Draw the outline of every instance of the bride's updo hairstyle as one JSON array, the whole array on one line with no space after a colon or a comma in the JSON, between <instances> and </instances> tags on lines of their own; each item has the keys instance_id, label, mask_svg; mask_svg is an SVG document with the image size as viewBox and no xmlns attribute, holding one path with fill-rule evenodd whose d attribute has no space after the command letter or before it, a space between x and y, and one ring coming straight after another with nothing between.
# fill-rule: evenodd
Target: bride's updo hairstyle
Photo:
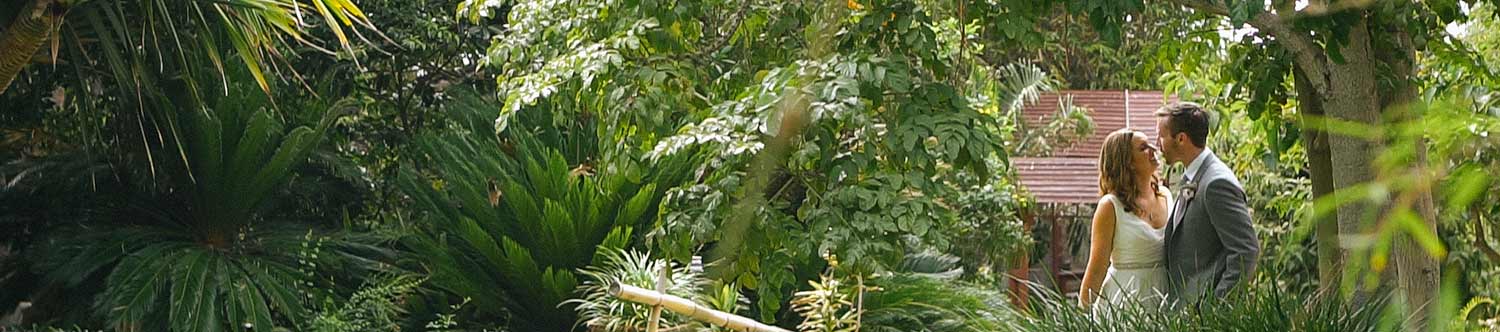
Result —
<instances>
[{"instance_id":1,"label":"bride's updo hairstyle","mask_svg":"<svg viewBox=\"0 0 1500 332\"><path fill-rule=\"evenodd\" d=\"M1099 156L1099 179L1100 195L1113 194L1122 205L1125 212L1135 212L1138 208L1136 201L1140 189L1146 186L1157 186L1157 180L1155 174L1148 183L1138 183L1133 161L1133 154L1136 149L1132 143L1136 131L1125 128L1110 133L1102 145ZM1160 191L1156 191L1158 196L1163 195Z\"/></svg>"}]
</instances>

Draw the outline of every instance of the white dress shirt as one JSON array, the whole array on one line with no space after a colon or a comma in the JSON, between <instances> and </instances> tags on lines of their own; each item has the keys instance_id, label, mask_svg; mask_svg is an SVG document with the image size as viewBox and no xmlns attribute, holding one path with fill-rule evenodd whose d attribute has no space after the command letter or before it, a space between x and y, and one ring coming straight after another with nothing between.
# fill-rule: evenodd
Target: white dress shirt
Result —
<instances>
[{"instance_id":1,"label":"white dress shirt","mask_svg":"<svg viewBox=\"0 0 1500 332\"><path fill-rule=\"evenodd\" d=\"M1209 148L1205 147L1186 168L1184 172L1183 184L1193 181L1193 177L1197 174L1199 169L1205 161L1206 157L1212 152Z\"/></svg>"}]
</instances>

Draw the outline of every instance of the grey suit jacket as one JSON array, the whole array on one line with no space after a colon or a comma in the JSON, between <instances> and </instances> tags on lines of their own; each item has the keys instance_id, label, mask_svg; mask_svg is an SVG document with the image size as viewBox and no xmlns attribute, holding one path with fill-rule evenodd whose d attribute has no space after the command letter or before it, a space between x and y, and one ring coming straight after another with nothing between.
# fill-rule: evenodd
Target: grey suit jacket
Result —
<instances>
[{"instance_id":1,"label":"grey suit jacket","mask_svg":"<svg viewBox=\"0 0 1500 332\"><path fill-rule=\"evenodd\" d=\"M1173 204L1165 239L1165 259L1168 278L1168 294L1180 304L1184 298L1189 302L1210 294L1221 299L1232 289L1252 278L1261 247L1253 226L1243 187L1231 170L1208 150L1207 154L1192 182L1180 186L1195 184L1193 194L1186 196L1181 188L1175 191L1177 201Z\"/></svg>"}]
</instances>

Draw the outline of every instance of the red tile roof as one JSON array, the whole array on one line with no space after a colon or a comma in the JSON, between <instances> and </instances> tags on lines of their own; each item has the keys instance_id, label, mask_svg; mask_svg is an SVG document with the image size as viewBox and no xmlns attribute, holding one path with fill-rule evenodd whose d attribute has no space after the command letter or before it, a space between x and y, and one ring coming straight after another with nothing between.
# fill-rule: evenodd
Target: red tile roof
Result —
<instances>
[{"instance_id":1,"label":"red tile roof","mask_svg":"<svg viewBox=\"0 0 1500 332\"><path fill-rule=\"evenodd\" d=\"M1038 102L1023 109L1023 121L1030 126L1037 126L1047 122L1055 115L1062 96L1071 94L1074 105L1087 108L1096 126L1092 134L1070 146L1061 148L1050 156L1042 158L1026 157L1013 158L1012 163L1016 168L1023 186L1036 196L1039 203L1095 203L1098 199L1097 156L1104 139L1110 132L1127 127L1144 132L1151 141L1155 142L1157 132L1154 111L1164 104L1163 94L1159 91L1085 90L1066 90L1053 93L1043 94Z\"/></svg>"}]
</instances>

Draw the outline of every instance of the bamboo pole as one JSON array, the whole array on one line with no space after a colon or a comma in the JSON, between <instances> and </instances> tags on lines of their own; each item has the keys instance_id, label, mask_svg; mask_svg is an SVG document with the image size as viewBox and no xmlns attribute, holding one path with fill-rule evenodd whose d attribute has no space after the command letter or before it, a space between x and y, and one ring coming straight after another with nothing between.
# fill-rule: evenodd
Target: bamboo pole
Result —
<instances>
[{"instance_id":1,"label":"bamboo pole","mask_svg":"<svg viewBox=\"0 0 1500 332\"><path fill-rule=\"evenodd\" d=\"M658 332L660 318L661 314L662 306L658 304L651 307L647 328L647 332ZM667 276L670 266L664 263L663 266L658 275L655 286L655 291L662 294L665 294L665 285L667 281Z\"/></svg>"},{"instance_id":2,"label":"bamboo pole","mask_svg":"<svg viewBox=\"0 0 1500 332\"><path fill-rule=\"evenodd\" d=\"M763 324L752 319L708 308L686 299L616 282L610 286L608 293L623 300L653 306L660 306L664 309L687 316L695 320L744 332L791 332L791 331Z\"/></svg>"}]
</instances>

